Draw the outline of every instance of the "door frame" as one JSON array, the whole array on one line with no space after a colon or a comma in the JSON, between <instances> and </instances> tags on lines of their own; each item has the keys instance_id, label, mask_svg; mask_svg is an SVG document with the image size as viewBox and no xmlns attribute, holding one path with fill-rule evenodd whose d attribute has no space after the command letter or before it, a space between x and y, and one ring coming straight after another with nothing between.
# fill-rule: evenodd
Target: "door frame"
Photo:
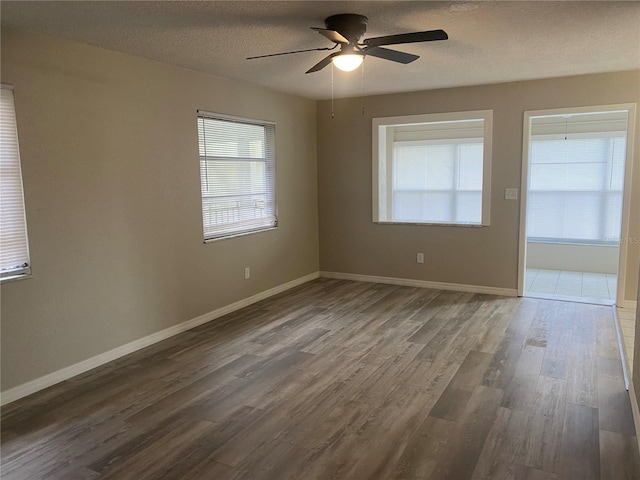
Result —
<instances>
[{"instance_id":1,"label":"door frame","mask_svg":"<svg viewBox=\"0 0 640 480\"><path fill-rule=\"evenodd\" d=\"M529 146L531 134L531 121L533 117L557 115L595 113L626 110L628 112L626 152L623 194L622 217L617 279L616 305L622 307L624 303L624 296L627 265L627 250L628 242L624 240L629 237L630 202L634 143L636 108L636 103L626 103L608 105L573 107L525 111L523 122L523 140L521 181L520 190L521 194L520 209L519 237L518 279L517 292L518 296L524 296L527 240L526 221L529 171Z\"/></svg>"}]
</instances>

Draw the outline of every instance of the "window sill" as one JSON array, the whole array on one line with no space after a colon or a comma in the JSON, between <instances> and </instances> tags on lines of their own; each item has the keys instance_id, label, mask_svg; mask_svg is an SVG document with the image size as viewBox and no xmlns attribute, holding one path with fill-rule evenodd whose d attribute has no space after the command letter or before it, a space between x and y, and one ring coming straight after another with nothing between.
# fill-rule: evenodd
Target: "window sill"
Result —
<instances>
[{"instance_id":1,"label":"window sill","mask_svg":"<svg viewBox=\"0 0 640 480\"><path fill-rule=\"evenodd\" d=\"M590 242L568 241L545 240L539 239L527 239L527 243L534 244L562 245L575 246L588 246L603 247L620 248L620 242L599 242Z\"/></svg>"},{"instance_id":2,"label":"window sill","mask_svg":"<svg viewBox=\"0 0 640 480\"><path fill-rule=\"evenodd\" d=\"M270 227L262 229L243 232L213 238L209 239L205 239L203 243L207 244L239 237L270 231L278 229L277 225L276 227Z\"/></svg>"},{"instance_id":3,"label":"window sill","mask_svg":"<svg viewBox=\"0 0 640 480\"><path fill-rule=\"evenodd\" d=\"M428 223L408 222L390 221L374 221L373 224L388 225L400 225L423 226L436 226L453 227L476 228L487 227L490 225L476 224L450 223L438 223L436 222Z\"/></svg>"},{"instance_id":4,"label":"window sill","mask_svg":"<svg viewBox=\"0 0 640 480\"><path fill-rule=\"evenodd\" d=\"M18 281L28 279L32 277L32 273L20 273L22 274L18 274L2 278L0 278L0 284Z\"/></svg>"}]
</instances>

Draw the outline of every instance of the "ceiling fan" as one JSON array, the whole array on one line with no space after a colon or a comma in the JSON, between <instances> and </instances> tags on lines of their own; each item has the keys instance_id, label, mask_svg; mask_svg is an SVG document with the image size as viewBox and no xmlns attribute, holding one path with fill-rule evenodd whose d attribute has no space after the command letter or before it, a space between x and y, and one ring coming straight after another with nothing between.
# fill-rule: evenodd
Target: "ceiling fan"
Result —
<instances>
[{"instance_id":1,"label":"ceiling fan","mask_svg":"<svg viewBox=\"0 0 640 480\"><path fill-rule=\"evenodd\" d=\"M383 46L442 40L449 39L447 34L443 29L408 33L361 39L366 32L368 21L366 16L355 14L337 14L324 19L325 28L310 27L336 44L332 47L318 48L292 51L272 54L249 57L246 59L253 59L313 51L333 50L340 45L340 50L329 55L309 69L306 73L313 73L321 70L333 62L336 67L344 71L352 71L360 65L366 55L405 64L415 61L420 56L381 47Z\"/></svg>"}]
</instances>

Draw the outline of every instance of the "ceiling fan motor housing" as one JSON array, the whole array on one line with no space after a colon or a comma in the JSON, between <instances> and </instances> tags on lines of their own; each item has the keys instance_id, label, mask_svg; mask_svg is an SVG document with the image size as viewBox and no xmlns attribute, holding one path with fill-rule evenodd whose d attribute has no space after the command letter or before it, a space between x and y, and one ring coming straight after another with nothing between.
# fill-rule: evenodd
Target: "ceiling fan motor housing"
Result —
<instances>
[{"instance_id":1,"label":"ceiling fan motor housing","mask_svg":"<svg viewBox=\"0 0 640 480\"><path fill-rule=\"evenodd\" d=\"M324 22L327 29L337 31L352 43L357 44L360 39L366 32L368 20L366 16L355 14L338 14L326 18Z\"/></svg>"}]
</instances>

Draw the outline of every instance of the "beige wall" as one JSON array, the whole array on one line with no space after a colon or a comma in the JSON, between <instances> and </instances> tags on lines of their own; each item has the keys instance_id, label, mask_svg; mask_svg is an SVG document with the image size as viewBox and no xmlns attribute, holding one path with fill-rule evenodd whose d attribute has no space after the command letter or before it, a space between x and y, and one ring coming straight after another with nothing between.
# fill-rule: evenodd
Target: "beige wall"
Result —
<instances>
[{"instance_id":1,"label":"beige wall","mask_svg":"<svg viewBox=\"0 0 640 480\"><path fill-rule=\"evenodd\" d=\"M362 114L363 99L335 100L335 118L331 119L331 102L325 101L318 103L318 156L321 270L516 289L517 283L519 202L504 200L504 188L520 186L524 111L556 108L640 102L640 70L608 74L593 75L366 97ZM371 118L379 117L475 110L493 109L494 114L491 218L491 226L484 228L396 225L380 225L372 223ZM640 147L634 153L633 186L630 241L625 299L635 299L640 244L631 240L640 238ZM425 265L416 265L415 252L425 252Z\"/></svg>"},{"instance_id":2,"label":"beige wall","mask_svg":"<svg viewBox=\"0 0 640 480\"><path fill-rule=\"evenodd\" d=\"M2 387L3 391L142 337L318 270L318 239L315 101L276 93L239 82L198 73L55 38L2 30L2 82L14 84L33 272L33 278L2 284ZM206 244L202 240L201 208L196 123L196 109L276 121L277 193L280 224L278 230ZM252 279L244 281L243 267L251 266Z\"/></svg>"},{"instance_id":3,"label":"beige wall","mask_svg":"<svg viewBox=\"0 0 640 480\"><path fill-rule=\"evenodd\" d=\"M560 270L612 274L617 274L619 259L619 246L591 245L559 244L533 242L527 242L526 264L527 268Z\"/></svg>"}]
</instances>

